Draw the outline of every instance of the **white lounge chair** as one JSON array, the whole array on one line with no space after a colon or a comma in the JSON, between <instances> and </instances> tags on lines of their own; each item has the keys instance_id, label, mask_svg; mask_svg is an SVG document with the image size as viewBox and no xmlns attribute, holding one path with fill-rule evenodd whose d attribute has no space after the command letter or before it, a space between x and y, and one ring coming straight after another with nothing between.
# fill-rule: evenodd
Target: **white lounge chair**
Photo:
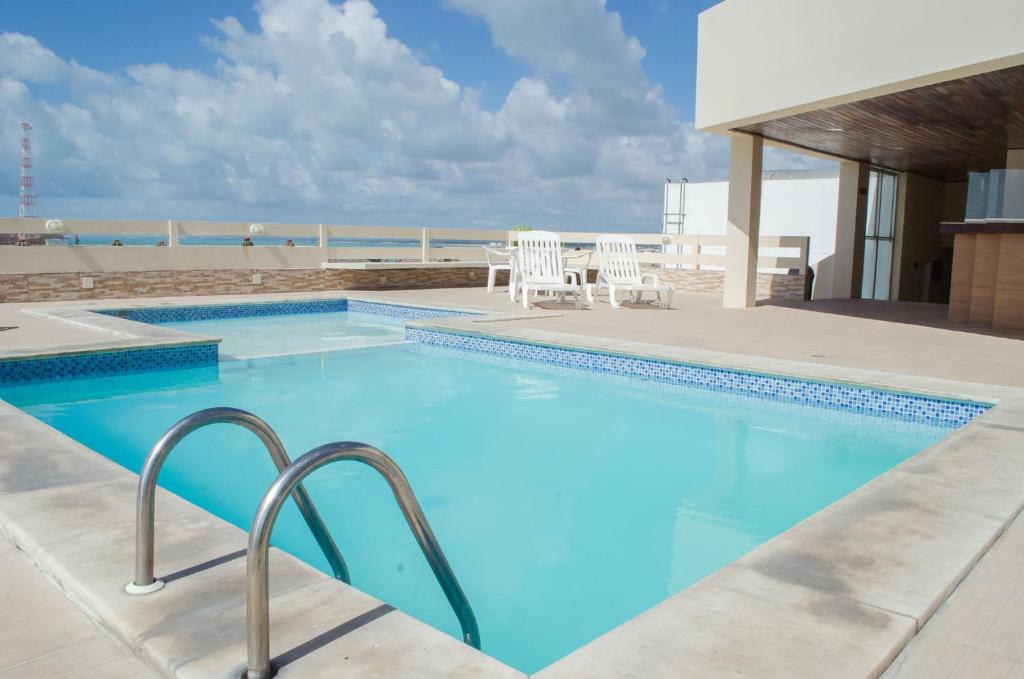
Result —
<instances>
[{"instance_id":1,"label":"white lounge chair","mask_svg":"<svg viewBox=\"0 0 1024 679\"><path fill-rule=\"evenodd\" d=\"M514 288L515 284L512 260L515 251L507 249L500 249L482 245L488 266L487 293L492 293L495 287L496 275L498 271L508 271L510 277L509 286Z\"/></svg>"},{"instance_id":2,"label":"white lounge chair","mask_svg":"<svg viewBox=\"0 0 1024 679\"><path fill-rule=\"evenodd\" d=\"M641 272L637 257L635 243L631 237L622 235L603 235L596 238L596 245L599 263L596 285L598 292L603 287L608 288L609 302L613 308L619 308L620 304L618 297L619 292L629 292L634 302L639 302L644 292L656 292L660 308L666 309L670 306L673 292L672 285L661 284L655 274Z\"/></svg>"},{"instance_id":3,"label":"white lounge chair","mask_svg":"<svg viewBox=\"0 0 1024 679\"><path fill-rule=\"evenodd\" d=\"M566 294L573 294L576 308L583 308L582 290L581 286L568 281L564 267L561 243L557 233L542 231L528 231L518 237L517 260L517 280L519 291L522 295L524 308L529 309L529 294L543 291L556 293L560 302L564 301Z\"/></svg>"}]
</instances>

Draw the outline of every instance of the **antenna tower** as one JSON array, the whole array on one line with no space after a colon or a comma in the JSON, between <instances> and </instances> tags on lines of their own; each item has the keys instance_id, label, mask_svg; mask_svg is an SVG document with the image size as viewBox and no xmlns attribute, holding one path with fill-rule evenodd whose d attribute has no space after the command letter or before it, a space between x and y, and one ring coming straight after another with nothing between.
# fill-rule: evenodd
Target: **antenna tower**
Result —
<instances>
[{"instance_id":1,"label":"antenna tower","mask_svg":"<svg viewBox=\"0 0 1024 679\"><path fill-rule=\"evenodd\" d=\"M34 181L32 174L31 135L32 126L27 122L21 122L22 131L21 146L19 187L19 217L36 217L36 199Z\"/></svg>"}]
</instances>

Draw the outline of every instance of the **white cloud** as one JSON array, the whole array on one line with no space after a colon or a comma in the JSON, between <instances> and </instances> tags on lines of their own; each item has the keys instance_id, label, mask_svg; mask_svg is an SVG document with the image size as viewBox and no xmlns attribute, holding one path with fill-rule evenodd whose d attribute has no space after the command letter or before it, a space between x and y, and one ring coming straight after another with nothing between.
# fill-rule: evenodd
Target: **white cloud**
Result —
<instances>
[{"instance_id":1,"label":"white cloud","mask_svg":"<svg viewBox=\"0 0 1024 679\"><path fill-rule=\"evenodd\" d=\"M642 72L643 49L600 0L503 0L448 0L450 5L485 21L497 46L525 64L531 73L513 85L499 111L484 110L476 91L453 81L391 36L369 0L348 0L337 6L324 0L262 0L256 5L260 27L249 33L232 17L215 22L217 34L204 40L217 57L210 74L158 64L138 65L119 73L102 73L63 59L30 36L0 34L0 116L5 148L16 148L17 122L30 119L35 128L40 212L68 216L221 218L503 227L522 222L565 228L657 228L660 212L660 183L665 176L721 177L727 157L725 140L699 135L664 102L659 89ZM0 169L0 182L14 187L12 161Z\"/></svg>"}]
</instances>

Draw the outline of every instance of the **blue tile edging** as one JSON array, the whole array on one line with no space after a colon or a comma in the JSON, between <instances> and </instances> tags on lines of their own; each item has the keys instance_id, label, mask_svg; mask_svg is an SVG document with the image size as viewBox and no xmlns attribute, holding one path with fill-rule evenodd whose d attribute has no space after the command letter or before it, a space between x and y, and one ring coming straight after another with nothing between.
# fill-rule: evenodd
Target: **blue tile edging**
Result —
<instances>
[{"instance_id":1,"label":"blue tile edging","mask_svg":"<svg viewBox=\"0 0 1024 679\"><path fill-rule=\"evenodd\" d=\"M585 349L575 349L423 328L406 327L407 341L454 348L591 371L639 377L720 391L745 394L775 400L866 414L897 418L949 427L960 427L991 407L984 404L935 398L836 383L812 381L646 358L606 353Z\"/></svg>"},{"instance_id":2,"label":"blue tile edging","mask_svg":"<svg viewBox=\"0 0 1024 679\"><path fill-rule=\"evenodd\" d=\"M114 374L196 367L218 364L218 344L214 342L180 345L147 347L88 353L0 361L0 383L5 385L104 376Z\"/></svg>"},{"instance_id":3,"label":"blue tile edging","mask_svg":"<svg viewBox=\"0 0 1024 679\"><path fill-rule=\"evenodd\" d=\"M258 303L254 302L204 305L147 307L99 310L98 313L138 322L154 324L220 319L293 314L338 312L348 310L348 299L325 299Z\"/></svg>"},{"instance_id":4,"label":"blue tile edging","mask_svg":"<svg viewBox=\"0 0 1024 679\"><path fill-rule=\"evenodd\" d=\"M348 311L391 317L397 317L406 320L414 320L453 317L462 317L479 315L478 313L462 311L424 307L417 307L387 303L369 302L357 300L348 300Z\"/></svg>"},{"instance_id":5,"label":"blue tile edging","mask_svg":"<svg viewBox=\"0 0 1024 679\"><path fill-rule=\"evenodd\" d=\"M250 317L351 311L407 320L476 315L470 312L372 302L336 298L334 299L236 303L184 306L147 307L100 310L99 313L133 321L154 324Z\"/></svg>"}]
</instances>

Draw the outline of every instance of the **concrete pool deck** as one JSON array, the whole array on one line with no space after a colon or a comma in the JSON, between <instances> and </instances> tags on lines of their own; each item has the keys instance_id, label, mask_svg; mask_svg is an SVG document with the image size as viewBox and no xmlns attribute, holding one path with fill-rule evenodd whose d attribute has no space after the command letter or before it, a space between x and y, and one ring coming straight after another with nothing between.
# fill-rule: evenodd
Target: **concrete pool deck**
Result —
<instances>
[{"instance_id":1,"label":"concrete pool deck","mask_svg":"<svg viewBox=\"0 0 1024 679\"><path fill-rule=\"evenodd\" d=\"M0 606L11 617L17 611L18 625L4 625L0 632L0 679L43 677L50 679L120 679L128 677L144 678L152 675L81 611L8 539L0 537L0 570L4 578L4 585L0 592Z\"/></svg>"},{"instance_id":2,"label":"concrete pool deck","mask_svg":"<svg viewBox=\"0 0 1024 679\"><path fill-rule=\"evenodd\" d=\"M1020 512L1024 492L1024 341L945 327L928 305L875 305L856 302L765 307L743 311L723 310L709 297L680 295L671 311L643 308L612 311L600 300L587 311L552 309L525 313L502 294L462 289L376 293L246 296L223 301L323 297L342 297L497 311L509 316L435 320L418 323L524 339L929 393L1000 402L991 412L735 562L555 663L536 676L816 676L878 677L921 627L925 628L897 663L904 668L929 634L925 624L981 558L992 559L1005 542L996 542ZM241 578L236 558L165 590L160 614L139 598L124 601L114 585L128 578L132 533L133 475L14 409L5 406L0 481L0 527L50 575L105 620L114 633L159 672L184 676L228 676L245 657L239 605ZM305 654L286 670L312 677L344 656L352 676L371 676L385 669L410 676L523 676L392 610L364 619L381 605L282 554L277 554L284 591L272 604L274 650L296 646L345 620L364 620L355 630ZM245 534L164 492L158 512L157 545L177 544L183 553L157 556L180 570L241 548ZM0 306L0 326L19 326L0 333L0 357L63 350L47 338L64 335L52 319L25 321L25 310L211 303L215 297ZM75 325L74 350L111 345L109 333ZM392 645L391 666L359 661L375 646L358 632ZM196 628L206 617L218 632L205 639ZM313 601L328 607L311 623ZM947 606L976 579L971 575ZM411 646L400 642L408 634L418 641Z\"/></svg>"}]
</instances>

